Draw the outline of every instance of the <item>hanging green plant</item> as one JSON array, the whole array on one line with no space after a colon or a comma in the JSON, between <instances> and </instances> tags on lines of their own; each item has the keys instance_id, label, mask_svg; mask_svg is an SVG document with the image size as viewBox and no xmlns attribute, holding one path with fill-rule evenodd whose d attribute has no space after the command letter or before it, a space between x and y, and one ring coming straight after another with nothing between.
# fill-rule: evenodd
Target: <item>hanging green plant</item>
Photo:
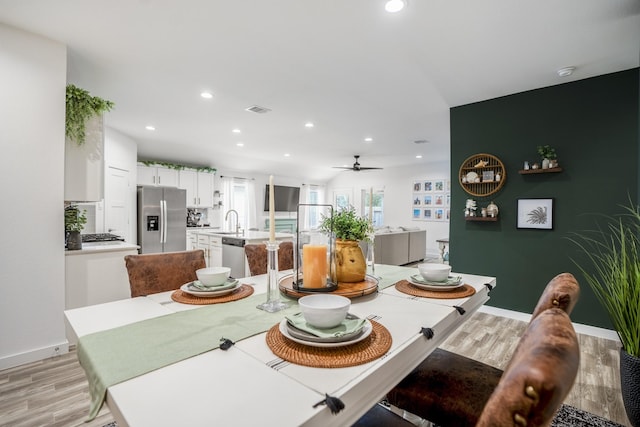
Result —
<instances>
[{"instance_id":1,"label":"hanging green plant","mask_svg":"<svg viewBox=\"0 0 640 427\"><path fill-rule=\"evenodd\" d=\"M69 83L66 88L66 104L65 127L65 133L68 138L74 141L79 145L83 145L85 141L85 125L87 120L93 116L98 115L111 110L115 104L111 101L108 101L95 96L91 96L89 92Z\"/></svg>"}]
</instances>

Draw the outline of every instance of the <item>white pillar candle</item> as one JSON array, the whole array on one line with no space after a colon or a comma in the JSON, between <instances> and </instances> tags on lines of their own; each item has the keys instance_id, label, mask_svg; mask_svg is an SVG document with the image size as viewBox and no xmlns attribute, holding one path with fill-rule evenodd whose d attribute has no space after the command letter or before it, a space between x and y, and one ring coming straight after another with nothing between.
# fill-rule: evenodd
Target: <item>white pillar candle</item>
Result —
<instances>
[{"instance_id":1,"label":"white pillar candle","mask_svg":"<svg viewBox=\"0 0 640 427\"><path fill-rule=\"evenodd\" d=\"M270 235L269 240L272 243L276 241L275 236L275 205L274 192L273 179L273 175L270 175L269 180L269 231Z\"/></svg>"}]
</instances>

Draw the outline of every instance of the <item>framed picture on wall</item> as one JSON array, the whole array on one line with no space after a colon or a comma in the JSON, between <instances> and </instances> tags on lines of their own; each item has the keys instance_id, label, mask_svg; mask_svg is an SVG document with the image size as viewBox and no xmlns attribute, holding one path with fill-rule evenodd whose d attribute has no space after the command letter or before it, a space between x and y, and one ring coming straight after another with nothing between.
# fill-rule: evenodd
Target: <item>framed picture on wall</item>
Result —
<instances>
[{"instance_id":1,"label":"framed picture on wall","mask_svg":"<svg viewBox=\"0 0 640 427\"><path fill-rule=\"evenodd\" d=\"M412 215L413 219L420 219L421 217L421 209L417 208L414 208L413 211Z\"/></svg>"},{"instance_id":2,"label":"framed picture on wall","mask_svg":"<svg viewBox=\"0 0 640 427\"><path fill-rule=\"evenodd\" d=\"M424 184L424 190L425 192L429 192L433 191L433 182L431 181L425 181Z\"/></svg>"},{"instance_id":3,"label":"framed picture on wall","mask_svg":"<svg viewBox=\"0 0 640 427\"><path fill-rule=\"evenodd\" d=\"M537 198L535 199L518 199L517 204L517 228L522 229L534 229L553 230L553 198Z\"/></svg>"},{"instance_id":4,"label":"framed picture on wall","mask_svg":"<svg viewBox=\"0 0 640 427\"><path fill-rule=\"evenodd\" d=\"M420 182L414 182L413 187L413 192L421 192L422 190L422 183Z\"/></svg>"},{"instance_id":5,"label":"framed picture on wall","mask_svg":"<svg viewBox=\"0 0 640 427\"><path fill-rule=\"evenodd\" d=\"M444 180L436 180L438 181L434 181L434 191L436 191L440 192L445 191L445 184Z\"/></svg>"}]
</instances>

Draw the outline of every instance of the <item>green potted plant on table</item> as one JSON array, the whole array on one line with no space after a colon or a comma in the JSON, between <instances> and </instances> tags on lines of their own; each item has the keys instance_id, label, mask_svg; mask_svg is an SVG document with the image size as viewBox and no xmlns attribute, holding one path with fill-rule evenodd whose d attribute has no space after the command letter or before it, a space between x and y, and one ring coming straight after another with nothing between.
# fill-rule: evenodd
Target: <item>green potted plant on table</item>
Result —
<instances>
[{"instance_id":1,"label":"green potted plant on table","mask_svg":"<svg viewBox=\"0 0 640 427\"><path fill-rule=\"evenodd\" d=\"M545 169L557 167L558 163L557 162L557 155L554 148L549 145L545 145L543 146L537 146L537 151L540 156L542 160L542 168Z\"/></svg>"},{"instance_id":2,"label":"green potted plant on table","mask_svg":"<svg viewBox=\"0 0 640 427\"><path fill-rule=\"evenodd\" d=\"M335 257L336 273L336 278L338 282L345 282L350 283L364 281L366 273L366 263L362 250L359 245L359 241L368 241L370 234L373 230L372 226L366 218L357 215L353 207L349 207L341 210L331 217L323 216L320 225L320 229L325 232L334 234L336 239Z\"/></svg>"},{"instance_id":3,"label":"green potted plant on table","mask_svg":"<svg viewBox=\"0 0 640 427\"><path fill-rule=\"evenodd\" d=\"M65 223L65 244L68 250L77 250L82 249L82 241L80 232L82 231L87 221L86 216L86 210L80 210L77 205L70 205L65 208L65 213L64 217Z\"/></svg>"},{"instance_id":4,"label":"green potted plant on table","mask_svg":"<svg viewBox=\"0 0 640 427\"><path fill-rule=\"evenodd\" d=\"M613 218L609 217L605 227L582 234L576 234L570 240L577 245L588 261L588 267L584 267L574 260L598 299L605 308L620 339L622 346L620 350L620 372L622 396L627 415L633 426L640 426L640 329L640 242L640 209L633 203L625 208L626 212L618 217Z\"/></svg>"}]
</instances>

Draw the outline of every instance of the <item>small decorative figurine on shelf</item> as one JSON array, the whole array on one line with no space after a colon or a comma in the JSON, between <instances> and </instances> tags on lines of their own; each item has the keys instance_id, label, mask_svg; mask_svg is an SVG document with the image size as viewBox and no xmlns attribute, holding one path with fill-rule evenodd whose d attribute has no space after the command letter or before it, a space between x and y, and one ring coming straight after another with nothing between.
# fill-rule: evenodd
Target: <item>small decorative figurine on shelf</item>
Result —
<instances>
[{"instance_id":1,"label":"small decorative figurine on shelf","mask_svg":"<svg viewBox=\"0 0 640 427\"><path fill-rule=\"evenodd\" d=\"M484 167L489 163L485 160L480 160L476 165L475 163L474 167Z\"/></svg>"},{"instance_id":2,"label":"small decorative figurine on shelf","mask_svg":"<svg viewBox=\"0 0 640 427\"><path fill-rule=\"evenodd\" d=\"M468 199L466 200L465 211L465 217L474 216L475 216L475 211L477 208L476 202L472 199Z\"/></svg>"},{"instance_id":3,"label":"small decorative figurine on shelf","mask_svg":"<svg viewBox=\"0 0 640 427\"><path fill-rule=\"evenodd\" d=\"M498 215L499 210L496 204L493 201L487 206L486 211L489 216L493 218L497 217Z\"/></svg>"},{"instance_id":4,"label":"small decorative figurine on shelf","mask_svg":"<svg viewBox=\"0 0 640 427\"><path fill-rule=\"evenodd\" d=\"M524 170L529 170L530 168L529 163L530 162L526 161L524 163Z\"/></svg>"}]
</instances>

